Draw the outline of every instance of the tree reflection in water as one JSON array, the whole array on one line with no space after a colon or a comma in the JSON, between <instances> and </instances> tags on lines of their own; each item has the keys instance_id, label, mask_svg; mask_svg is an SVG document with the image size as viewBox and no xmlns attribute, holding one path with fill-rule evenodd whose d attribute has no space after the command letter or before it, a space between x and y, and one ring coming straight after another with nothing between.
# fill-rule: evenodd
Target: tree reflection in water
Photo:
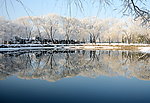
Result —
<instances>
[{"instance_id":1,"label":"tree reflection in water","mask_svg":"<svg viewBox=\"0 0 150 103\"><path fill-rule=\"evenodd\" d=\"M99 76L122 76L130 78L135 77L142 80L150 80L150 54L146 54L138 52L126 51L119 51L97 50L94 51L84 50L44 50L40 51L27 51L13 52L9 52L1 53L0 56L0 79L2 80L10 76L15 75L20 78L25 79L39 79L51 81L56 81L66 77L82 76L91 77L93 78Z\"/></svg>"}]
</instances>

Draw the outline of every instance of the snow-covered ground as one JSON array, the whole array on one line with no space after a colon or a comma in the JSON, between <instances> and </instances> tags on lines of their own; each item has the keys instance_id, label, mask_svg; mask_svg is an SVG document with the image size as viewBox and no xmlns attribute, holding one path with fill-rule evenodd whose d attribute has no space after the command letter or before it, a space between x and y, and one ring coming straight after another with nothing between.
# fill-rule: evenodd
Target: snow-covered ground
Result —
<instances>
[{"instance_id":1,"label":"snow-covered ground","mask_svg":"<svg viewBox=\"0 0 150 103\"><path fill-rule=\"evenodd\" d=\"M20 48L0 48L0 51L11 51L24 50L32 50L37 49L35 50L40 49L56 49L53 47L22 47Z\"/></svg>"},{"instance_id":2,"label":"snow-covered ground","mask_svg":"<svg viewBox=\"0 0 150 103\"><path fill-rule=\"evenodd\" d=\"M139 50L142 52L146 53L150 53L150 47L139 47Z\"/></svg>"},{"instance_id":3,"label":"snow-covered ground","mask_svg":"<svg viewBox=\"0 0 150 103\"><path fill-rule=\"evenodd\" d=\"M112 44L106 43L88 43L84 44L0 44L0 51L10 51L23 50L42 49L55 49L59 48L72 49L85 49L87 50L98 49L109 50L107 49L111 50L116 49L121 49L121 46L125 47L126 46L135 46L140 52L149 53L150 53L150 44L133 44L117 43L110 43ZM2 45L7 47L8 48L3 48Z\"/></svg>"},{"instance_id":4,"label":"snow-covered ground","mask_svg":"<svg viewBox=\"0 0 150 103\"><path fill-rule=\"evenodd\" d=\"M150 44L142 44L130 43L131 44L123 43L109 43L111 44L107 43L95 43L97 44L93 43L87 43L83 45L118 45L122 46L120 45L125 46L150 46Z\"/></svg>"}]
</instances>

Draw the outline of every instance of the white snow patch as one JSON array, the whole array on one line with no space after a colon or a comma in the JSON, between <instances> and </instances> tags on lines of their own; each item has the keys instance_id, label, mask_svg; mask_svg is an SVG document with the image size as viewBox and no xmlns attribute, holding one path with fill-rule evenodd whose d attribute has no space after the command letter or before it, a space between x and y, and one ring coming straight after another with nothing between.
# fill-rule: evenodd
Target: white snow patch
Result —
<instances>
[{"instance_id":1,"label":"white snow patch","mask_svg":"<svg viewBox=\"0 0 150 103\"><path fill-rule=\"evenodd\" d=\"M139 48L141 52L150 53L150 47L139 47Z\"/></svg>"},{"instance_id":2,"label":"white snow patch","mask_svg":"<svg viewBox=\"0 0 150 103\"><path fill-rule=\"evenodd\" d=\"M40 49L53 49L55 47L22 47L20 48L0 48L0 51L10 51L23 50L27 50Z\"/></svg>"}]
</instances>

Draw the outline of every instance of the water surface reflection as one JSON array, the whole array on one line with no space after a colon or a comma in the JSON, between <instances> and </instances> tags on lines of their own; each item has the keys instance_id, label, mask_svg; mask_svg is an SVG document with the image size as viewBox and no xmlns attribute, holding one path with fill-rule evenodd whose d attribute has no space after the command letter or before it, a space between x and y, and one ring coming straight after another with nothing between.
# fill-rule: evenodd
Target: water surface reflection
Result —
<instances>
[{"instance_id":1,"label":"water surface reflection","mask_svg":"<svg viewBox=\"0 0 150 103\"><path fill-rule=\"evenodd\" d=\"M68 78L77 76L81 76L93 78L100 76L121 76L129 78L135 77L141 80L150 80L150 54L146 54L138 52L128 51L120 51L98 50L92 51L84 50L44 50L40 51L26 51L1 53L0 56L0 79L2 80L13 75L17 76L18 78L27 79L40 79L50 81L56 81L66 77Z\"/></svg>"}]
</instances>

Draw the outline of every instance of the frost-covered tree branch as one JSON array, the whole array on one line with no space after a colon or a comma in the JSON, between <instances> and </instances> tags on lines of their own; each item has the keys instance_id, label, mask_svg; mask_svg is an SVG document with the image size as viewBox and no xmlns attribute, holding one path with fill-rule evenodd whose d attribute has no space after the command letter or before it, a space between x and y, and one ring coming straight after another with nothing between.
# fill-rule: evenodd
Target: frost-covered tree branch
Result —
<instances>
[{"instance_id":1,"label":"frost-covered tree branch","mask_svg":"<svg viewBox=\"0 0 150 103\"><path fill-rule=\"evenodd\" d=\"M130 14L133 16L134 16L135 20L140 19L143 25L148 24L149 26L150 16L150 11L148 9L141 7L138 6L137 3L145 5L144 2L146 2L146 0L141 1L143 0L135 0L137 1L133 0L122 0L123 4L123 14L131 15Z\"/></svg>"}]
</instances>

